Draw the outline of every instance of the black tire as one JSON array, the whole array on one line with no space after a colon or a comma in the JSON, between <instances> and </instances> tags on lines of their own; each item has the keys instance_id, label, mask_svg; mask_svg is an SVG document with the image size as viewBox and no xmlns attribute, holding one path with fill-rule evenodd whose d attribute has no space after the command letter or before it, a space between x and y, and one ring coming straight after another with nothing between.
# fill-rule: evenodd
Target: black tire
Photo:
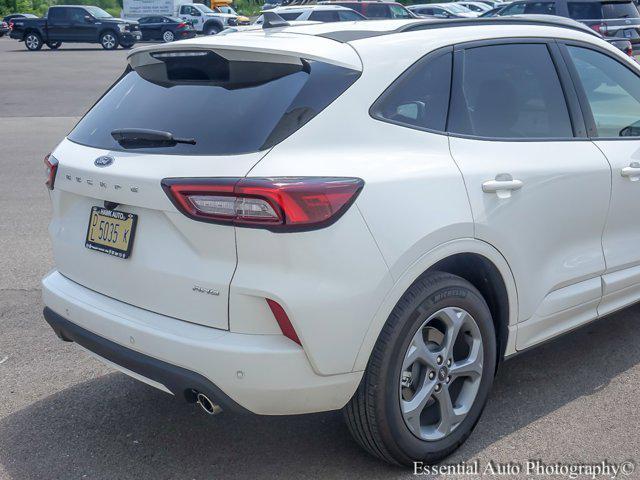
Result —
<instances>
[{"instance_id":1,"label":"black tire","mask_svg":"<svg viewBox=\"0 0 640 480\"><path fill-rule=\"evenodd\" d=\"M42 39L37 32L28 32L24 38L26 48L31 51L37 51L41 49L43 45Z\"/></svg>"},{"instance_id":2,"label":"black tire","mask_svg":"<svg viewBox=\"0 0 640 480\"><path fill-rule=\"evenodd\" d=\"M106 50L113 50L117 49L118 45L118 37L115 32L111 30L107 30L101 34L99 40L102 47Z\"/></svg>"},{"instance_id":3,"label":"black tire","mask_svg":"<svg viewBox=\"0 0 640 480\"><path fill-rule=\"evenodd\" d=\"M47 42L46 44L50 49L55 50L61 47L62 43L63 42Z\"/></svg>"},{"instance_id":4,"label":"black tire","mask_svg":"<svg viewBox=\"0 0 640 480\"><path fill-rule=\"evenodd\" d=\"M222 27L220 25L213 23L215 24L205 25L204 30L204 34L207 35L214 35L222 31Z\"/></svg>"},{"instance_id":5,"label":"black tire","mask_svg":"<svg viewBox=\"0 0 640 480\"><path fill-rule=\"evenodd\" d=\"M468 438L480 417L492 386L496 363L496 341L494 324L487 303L475 287L464 279L447 273L434 272L425 275L415 282L402 297L390 315L376 342L364 375L358 389L343 411L346 422L356 441L371 454L390 463L411 466L418 460L429 464L438 462L452 453ZM476 396L466 416L447 436L438 440L426 441L413 434L405 422L400 407L400 377L405 353L414 335L428 316L446 307L456 307L466 310L474 319L482 338L483 356L482 372Z\"/></svg>"},{"instance_id":6,"label":"black tire","mask_svg":"<svg viewBox=\"0 0 640 480\"><path fill-rule=\"evenodd\" d=\"M127 43L120 43L120 46L124 49L129 49L133 47L134 43L130 43L131 42Z\"/></svg>"}]
</instances>

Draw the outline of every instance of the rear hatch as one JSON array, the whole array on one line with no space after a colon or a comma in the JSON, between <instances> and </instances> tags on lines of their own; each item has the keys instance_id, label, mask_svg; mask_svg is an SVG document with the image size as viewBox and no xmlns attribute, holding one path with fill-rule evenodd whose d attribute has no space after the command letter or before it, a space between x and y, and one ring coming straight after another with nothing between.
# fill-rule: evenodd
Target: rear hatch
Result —
<instances>
[{"instance_id":1,"label":"rear hatch","mask_svg":"<svg viewBox=\"0 0 640 480\"><path fill-rule=\"evenodd\" d=\"M600 2L594 1L579 1L567 3L568 12L570 18L583 22L604 36L611 37L625 38L635 43L640 41L640 14L636 6L632 1L622 0Z\"/></svg>"},{"instance_id":2,"label":"rear hatch","mask_svg":"<svg viewBox=\"0 0 640 480\"><path fill-rule=\"evenodd\" d=\"M290 35L273 36L234 34L211 41L182 42L164 47L148 47L132 52L126 72L97 103L52 154L59 163L52 196L54 214L50 229L57 268L63 275L92 290L124 302L170 317L228 330L228 290L236 265L235 227L195 221L179 212L160 185L165 178L243 178L268 152L270 148L298 130L349 87L359 77L360 60L350 47L327 39L305 36L293 43ZM164 132L188 143L163 142L157 139L157 132ZM142 139L135 129L155 130L151 138ZM117 130L126 132L119 137L111 134Z\"/></svg>"}]
</instances>

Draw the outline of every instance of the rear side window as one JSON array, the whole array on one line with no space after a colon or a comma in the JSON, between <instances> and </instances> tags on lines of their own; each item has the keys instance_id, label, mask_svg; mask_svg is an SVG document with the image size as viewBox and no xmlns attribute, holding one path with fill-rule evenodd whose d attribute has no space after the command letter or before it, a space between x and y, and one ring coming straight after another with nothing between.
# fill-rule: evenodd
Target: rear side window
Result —
<instances>
[{"instance_id":1,"label":"rear side window","mask_svg":"<svg viewBox=\"0 0 640 480\"><path fill-rule=\"evenodd\" d=\"M449 128L450 132L467 135L495 138L567 138L573 136L570 119L560 82L546 46L542 44L508 44L486 46L468 49L456 54L461 56L455 67Z\"/></svg>"},{"instance_id":2,"label":"rear side window","mask_svg":"<svg viewBox=\"0 0 640 480\"><path fill-rule=\"evenodd\" d=\"M555 3L551 2L533 2L525 4L524 13L527 14L542 14L555 15L556 12Z\"/></svg>"},{"instance_id":3,"label":"rear side window","mask_svg":"<svg viewBox=\"0 0 640 480\"><path fill-rule=\"evenodd\" d=\"M637 75L617 61L601 53L588 49L569 46L568 50L578 73L596 124L598 137L640 137L640 80Z\"/></svg>"},{"instance_id":4,"label":"rear side window","mask_svg":"<svg viewBox=\"0 0 640 480\"><path fill-rule=\"evenodd\" d=\"M350 10L341 10L338 12L340 21L356 21L363 20L363 17L358 14L354 11Z\"/></svg>"},{"instance_id":5,"label":"rear side window","mask_svg":"<svg viewBox=\"0 0 640 480\"><path fill-rule=\"evenodd\" d=\"M366 17L371 19L380 18L390 18L390 11L388 6L383 4L369 3L366 6L366 14L365 12Z\"/></svg>"},{"instance_id":6,"label":"rear side window","mask_svg":"<svg viewBox=\"0 0 640 480\"><path fill-rule=\"evenodd\" d=\"M448 52L434 56L428 56L414 65L392 84L378 101L372 107L371 114L375 118L406 126L439 131L445 131L451 81L452 54Z\"/></svg>"},{"instance_id":7,"label":"rear side window","mask_svg":"<svg viewBox=\"0 0 640 480\"><path fill-rule=\"evenodd\" d=\"M326 23L339 21L338 11L317 10L313 11L309 17L309 20L314 21L324 22Z\"/></svg>"},{"instance_id":8,"label":"rear side window","mask_svg":"<svg viewBox=\"0 0 640 480\"><path fill-rule=\"evenodd\" d=\"M597 20L602 19L602 10L601 3L597 2L568 2L568 10L570 18L575 19L584 20L589 19L593 19Z\"/></svg>"},{"instance_id":9,"label":"rear side window","mask_svg":"<svg viewBox=\"0 0 640 480\"><path fill-rule=\"evenodd\" d=\"M195 139L196 145L180 144L173 147L141 148L135 151L154 153L189 155L226 155L248 153L267 149L283 140L305 124L343 93L359 77L360 72L322 62L300 59L300 64L229 61L212 51L189 57L166 57L161 62L138 67L135 71L129 68L120 79L81 120L68 137L73 142L98 148L117 150L124 150L111 136L112 130L125 128L158 130L171 133L176 137Z\"/></svg>"},{"instance_id":10,"label":"rear side window","mask_svg":"<svg viewBox=\"0 0 640 480\"><path fill-rule=\"evenodd\" d=\"M53 8L49 9L47 17L48 21L53 22L61 22L66 21L67 17L67 9L61 8Z\"/></svg>"}]
</instances>

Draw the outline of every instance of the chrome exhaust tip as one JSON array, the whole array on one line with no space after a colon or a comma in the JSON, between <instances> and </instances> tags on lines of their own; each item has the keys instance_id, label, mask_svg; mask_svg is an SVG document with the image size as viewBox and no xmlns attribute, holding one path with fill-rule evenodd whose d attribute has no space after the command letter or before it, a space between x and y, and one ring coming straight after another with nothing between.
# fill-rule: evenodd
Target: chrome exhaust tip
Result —
<instances>
[{"instance_id":1,"label":"chrome exhaust tip","mask_svg":"<svg viewBox=\"0 0 640 480\"><path fill-rule=\"evenodd\" d=\"M196 399L196 403L209 415L215 415L221 412L222 408L217 404L211 401L205 394L201 393L197 393Z\"/></svg>"}]
</instances>

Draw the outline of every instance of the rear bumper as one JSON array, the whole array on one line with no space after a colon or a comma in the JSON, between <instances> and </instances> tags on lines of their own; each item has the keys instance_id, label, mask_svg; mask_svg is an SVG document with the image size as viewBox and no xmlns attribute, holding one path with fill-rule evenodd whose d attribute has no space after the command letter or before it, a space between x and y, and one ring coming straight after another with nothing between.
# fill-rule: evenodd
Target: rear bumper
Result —
<instances>
[{"instance_id":1,"label":"rear bumper","mask_svg":"<svg viewBox=\"0 0 640 480\"><path fill-rule=\"evenodd\" d=\"M176 397L184 396L185 400L192 403L196 400L196 392L200 392L215 400L224 409L242 413L248 412L231 399L216 386L200 374L156 359L117 344L95 334L69 321L46 306L43 313L45 319L60 339L69 342L74 342L101 358L141 377L164 387Z\"/></svg>"},{"instance_id":2,"label":"rear bumper","mask_svg":"<svg viewBox=\"0 0 640 480\"><path fill-rule=\"evenodd\" d=\"M318 375L313 371L303 350L297 345L282 335L260 335L238 334L181 321L131 306L79 286L55 270L43 279L43 298L45 306L45 318L61 338L74 341L111 365L138 379L191 401L193 389L206 393L224 408L236 411L248 411L258 414L274 415L307 413L338 409L344 406L355 390L362 376L362 372L325 376Z\"/></svg>"}]
</instances>

